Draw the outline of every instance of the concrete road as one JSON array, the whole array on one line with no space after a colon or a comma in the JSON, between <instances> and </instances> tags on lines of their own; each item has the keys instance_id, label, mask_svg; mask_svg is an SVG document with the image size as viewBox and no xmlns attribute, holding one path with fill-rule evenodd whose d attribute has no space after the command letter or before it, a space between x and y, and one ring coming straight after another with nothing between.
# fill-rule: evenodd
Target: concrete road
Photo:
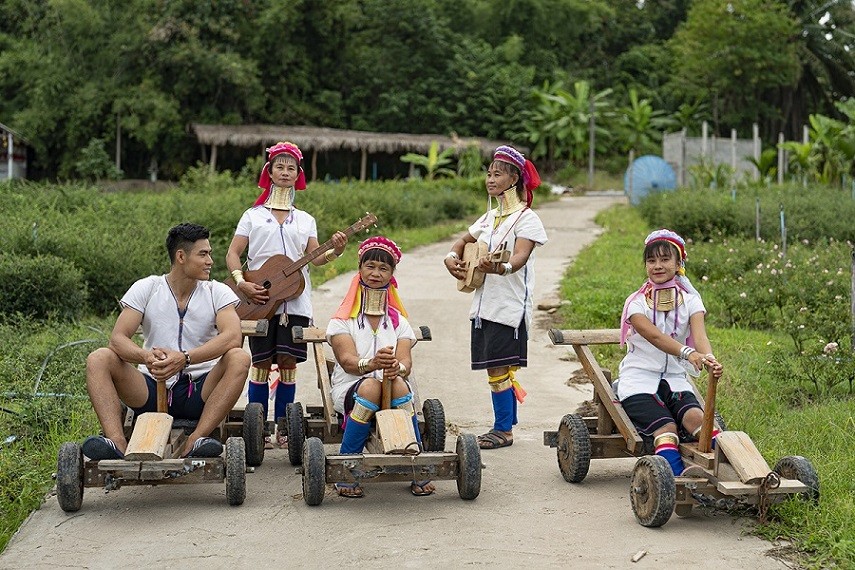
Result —
<instances>
[{"instance_id":1,"label":"concrete road","mask_svg":"<svg viewBox=\"0 0 855 570\"><path fill-rule=\"evenodd\" d=\"M697 514L685 519L674 517L660 529L646 529L635 522L627 495L633 459L594 461L585 482L571 486L560 475L554 450L542 445L542 431L556 429L561 418L591 396L591 386L565 384L579 364L562 358L572 351L551 345L547 337L548 314L537 312L529 346L529 366L517 376L530 395L521 407L513 447L483 452L483 482L480 496L472 502L459 499L454 481L439 481L434 496L413 497L404 483L366 484L363 499L342 499L329 490L322 505L309 508L302 499L300 477L288 462L285 450L268 451L263 465L247 476L247 500L240 508L226 505L224 485L195 485L180 487L128 487L107 494L97 489L86 489L81 511L66 515L51 496L23 525L0 558L1 568L126 568L149 567L262 568L284 565L304 568L369 566L383 568L456 567L701 568L779 569L788 567L771 556L773 545L745 533L751 523L725 514ZM435 339L414 348L415 367L421 396L441 399L451 427L446 447L453 450L455 429L478 434L492 426L492 415L485 373L469 370L467 314L471 296L459 293L441 264L450 240L406 253L398 271L401 293L415 325L429 325ZM592 222L596 212L623 199L618 196L564 197L539 209L551 242L537 251L535 304L557 301L557 285L567 265L601 230ZM340 301L352 275L344 275L315 290L316 322L323 326ZM299 367L298 401L310 404L321 403L311 362Z\"/></svg>"}]
</instances>

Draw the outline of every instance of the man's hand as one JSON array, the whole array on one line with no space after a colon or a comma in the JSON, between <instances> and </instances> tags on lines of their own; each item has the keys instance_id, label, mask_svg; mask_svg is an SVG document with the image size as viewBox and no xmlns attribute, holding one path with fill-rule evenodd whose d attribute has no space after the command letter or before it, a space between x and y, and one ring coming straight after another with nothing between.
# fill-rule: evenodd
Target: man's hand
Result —
<instances>
[{"instance_id":1,"label":"man's hand","mask_svg":"<svg viewBox=\"0 0 855 570\"><path fill-rule=\"evenodd\" d=\"M238 285L238 289L248 297L254 304L264 304L268 302L269 298L269 290L260 285L249 281L243 281Z\"/></svg>"},{"instance_id":2,"label":"man's hand","mask_svg":"<svg viewBox=\"0 0 855 570\"><path fill-rule=\"evenodd\" d=\"M185 358L183 353L179 351L169 349L154 347L146 357L146 365L153 378L160 381L164 381L172 377L184 370Z\"/></svg>"}]
</instances>

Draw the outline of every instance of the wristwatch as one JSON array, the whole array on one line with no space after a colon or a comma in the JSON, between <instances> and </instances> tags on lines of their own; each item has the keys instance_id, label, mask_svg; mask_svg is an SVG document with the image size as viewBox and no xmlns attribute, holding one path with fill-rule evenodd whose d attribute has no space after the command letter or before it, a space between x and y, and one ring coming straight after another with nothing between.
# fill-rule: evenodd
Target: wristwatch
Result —
<instances>
[{"instance_id":1,"label":"wristwatch","mask_svg":"<svg viewBox=\"0 0 855 570\"><path fill-rule=\"evenodd\" d=\"M182 351L184 355L185 359L184 369L185 367L185 369L191 365L191 358L189 352L190 351Z\"/></svg>"}]
</instances>

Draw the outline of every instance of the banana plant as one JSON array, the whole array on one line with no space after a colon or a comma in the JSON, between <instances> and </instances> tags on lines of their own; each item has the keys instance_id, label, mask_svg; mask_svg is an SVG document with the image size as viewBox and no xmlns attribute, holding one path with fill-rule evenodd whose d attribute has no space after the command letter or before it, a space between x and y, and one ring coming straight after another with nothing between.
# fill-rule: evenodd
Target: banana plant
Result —
<instances>
[{"instance_id":1,"label":"banana plant","mask_svg":"<svg viewBox=\"0 0 855 570\"><path fill-rule=\"evenodd\" d=\"M401 157L401 161L419 166L425 169L425 178L429 180L442 176L455 177L457 173L452 169L448 167L453 161L454 148L450 147L445 149L441 152L439 150L439 144L434 140L430 147L427 155L422 155L415 153L408 153Z\"/></svg>"}]
</instances>

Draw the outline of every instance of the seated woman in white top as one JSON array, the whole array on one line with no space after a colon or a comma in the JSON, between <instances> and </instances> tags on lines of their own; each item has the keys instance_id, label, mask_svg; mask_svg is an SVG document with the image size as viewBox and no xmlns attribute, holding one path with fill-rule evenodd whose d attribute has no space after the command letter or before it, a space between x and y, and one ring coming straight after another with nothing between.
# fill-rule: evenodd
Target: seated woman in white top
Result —
<instances>
[{"instance_id":1,"label":"seated woman in white top","mask_svg":"<svg viewBox=\"0 0 855 570\"><path fill-rule=\"evenodd\" d=\"M340 453L344 454L361 453L370 433L373 415L380 409L383 381L391 382L391 407L405 409L412 414L416 437L420 437L413 404L413 393L406 379L412 368L411 350L415 337L397 293L397 284L393 277L394 270L401 258L401 251L393 241L379 235L363 241L359 248L359 271L354 277L348 293L327 328L327 338L333 350L336 362L331 381L334 408L346 418ZM357 483L337 483L336 488L342 497L362 497L364 492ZM429 481L412 481L411 492L415 495L430 495L435 489Z\"/></svg>"}]
</instances>

